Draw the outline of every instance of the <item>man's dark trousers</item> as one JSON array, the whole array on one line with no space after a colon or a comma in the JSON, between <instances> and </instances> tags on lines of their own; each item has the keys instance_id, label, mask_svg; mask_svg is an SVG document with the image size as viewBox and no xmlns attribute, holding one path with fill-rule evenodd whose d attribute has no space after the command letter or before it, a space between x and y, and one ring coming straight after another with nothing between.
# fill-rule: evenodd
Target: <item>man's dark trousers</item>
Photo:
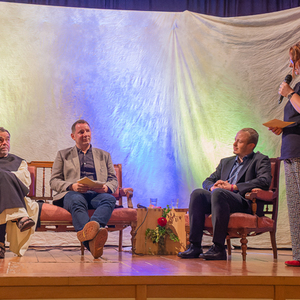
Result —
<instances>
[{"instance_id":1,"label":"man's dark trousers","mask_svg":"<svg viewBox=\"0 0 300 300\"><path fill-rule=\"evenodd\" d=\"M201 246L202 239L205 220L206 215L212 214L212 223L214 232L213 239L213 243L224 247L230 215L231 214L236 212L251 213L251 206L247 199L243 198L239 193L235 193L221 188L215 188L212 192L202 189L197 189L192 192L190 199L189 211L190 229L190 237L189 239L191 243L197 246Z\"/></svg>"}]
</instances>

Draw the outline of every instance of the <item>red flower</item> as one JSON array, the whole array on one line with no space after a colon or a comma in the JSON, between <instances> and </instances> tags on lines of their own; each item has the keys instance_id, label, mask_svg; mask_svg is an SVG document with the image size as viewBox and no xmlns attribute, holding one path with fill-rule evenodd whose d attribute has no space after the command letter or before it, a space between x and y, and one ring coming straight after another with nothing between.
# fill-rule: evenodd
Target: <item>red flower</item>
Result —
<instances>
[{"instance_id":1,"label":"red flower","mask_svg":"<svg viewBox=\"0 0 300 300\"><path fill-rule=\"evenodd\" d=\"M162 217L160 219L159 217L157 221L159 225L163 227L166 226L167 222L166 218Z\"/></svg>"}]
</instances>

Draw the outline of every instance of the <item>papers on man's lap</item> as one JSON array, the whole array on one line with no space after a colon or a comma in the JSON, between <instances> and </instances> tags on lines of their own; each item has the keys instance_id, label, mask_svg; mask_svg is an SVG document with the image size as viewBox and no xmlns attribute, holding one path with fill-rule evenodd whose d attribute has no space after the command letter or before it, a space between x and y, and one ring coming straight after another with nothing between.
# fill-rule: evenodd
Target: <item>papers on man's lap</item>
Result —
<instances>
[{"instance_id":1,"label":"papers on man's lap","mask_svg":"<svg viewBox=\"0 0 300 300\"><path fill-rule=\"evenodd\" d=\"M79 179L77 182L77 183L84 184L90 187L91 188L102 188L104 184L105 183L100 183L102 182L92 180L87 177L86 177Z\"/></svg>"}]
</instances>

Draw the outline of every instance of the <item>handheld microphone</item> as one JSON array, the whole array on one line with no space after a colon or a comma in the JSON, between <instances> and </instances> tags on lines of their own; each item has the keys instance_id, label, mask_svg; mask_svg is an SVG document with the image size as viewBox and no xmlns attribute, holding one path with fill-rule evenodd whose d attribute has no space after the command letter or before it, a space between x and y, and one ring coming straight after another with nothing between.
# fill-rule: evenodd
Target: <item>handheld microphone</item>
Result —
<instances>
[{"instance_id":1,"label":"handheld microphone","mask_svg":"<svg viewBox=\"0 0 300 300\"><path fill-rule=\"evenodd\" d=\"M137 208L148 208L140 204L137 204Z\"/></svg>"},{"instance_id":2,"label":"handheld microphone","mask_svg":"<svg viewBox=\"0 0 300 300\"><path fill-rule=\"evenodd\" d=\"M288 83L289 85L292 80L293 79L291 75L289 74L287 75L286 76L284 80L285 83L286 81L287 85ZM283 100L284 96L281 95L278 101L278 104L281 104L282 100Z\"/></svg>"}]
</instances>

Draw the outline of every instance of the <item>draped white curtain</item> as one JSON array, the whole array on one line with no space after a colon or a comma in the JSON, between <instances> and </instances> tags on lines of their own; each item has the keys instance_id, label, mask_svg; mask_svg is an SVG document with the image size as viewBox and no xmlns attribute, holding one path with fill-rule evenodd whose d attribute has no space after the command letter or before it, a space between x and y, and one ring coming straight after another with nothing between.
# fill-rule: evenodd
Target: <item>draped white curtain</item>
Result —
<instances>
[{"instance_id":1,"label":"draped white curtain","mask_svg":"<svg viewBox=\"0 0 300 300\"><path fill-rule=\"evenodd\" d=\"M219 18L188 12L179 13L101 10L16 4L0 2L0 124L11 132L11 152L27 160L53 160L57 151L73 145L70 135L70 126L79 118L87 119L92 128L92 144L111 153L113 162L123 164L123 187L134 187L134 204L148 205L150 196L158 198L158 205L164 207L174 198L179 198L179 207L188 207L189 196L193 189L201 186L203 180L212 173L222 157L232 155L232 144L237 131L245 127L253 127L260 133L260 139L256 150L272 157L279 157L281 140L261 124L275 118L282 119L285 102L278 106L278 87L288 72L288 48L300 39L300 8L268 14L234 18ZM280 202L277 241L279 247L289 247L290 243L284 179L282 171L280 189ZM269 246L269 235L249 240L249 246Z\"/></svg>"}]
</instances>

